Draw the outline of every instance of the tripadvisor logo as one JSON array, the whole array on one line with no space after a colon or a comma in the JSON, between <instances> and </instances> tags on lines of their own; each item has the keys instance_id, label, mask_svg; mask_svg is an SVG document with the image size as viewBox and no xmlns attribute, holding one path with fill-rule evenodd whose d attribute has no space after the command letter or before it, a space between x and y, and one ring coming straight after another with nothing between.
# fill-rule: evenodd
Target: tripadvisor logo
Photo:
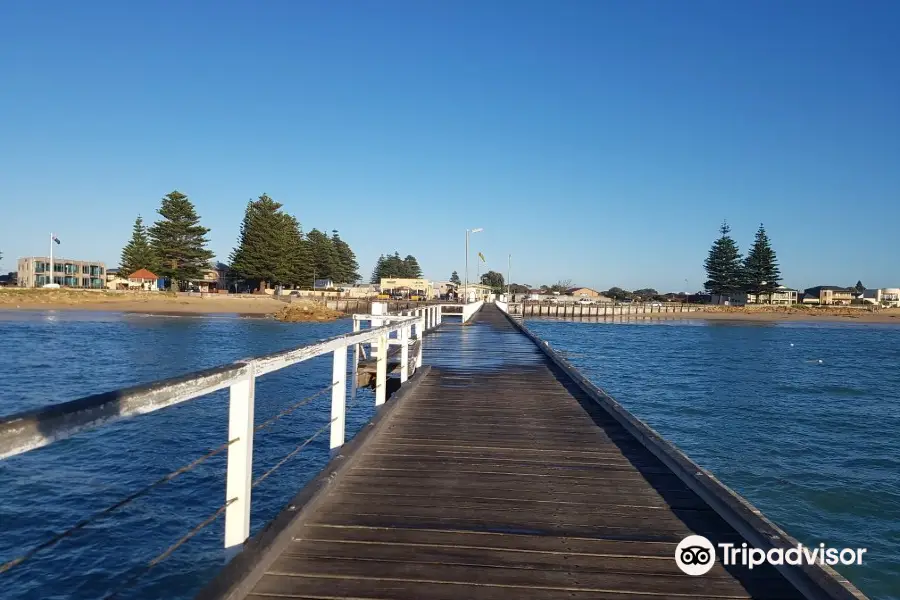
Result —
<instances>
[{"instance_id":1,"label":"tripadvisor logo","mask_svg":"<svg viewBox=\"0 0 900 600\"><path fill-rule=\"evenodd\" d=\"M722 563L726 566L741 565L751 569L765 564L776 565L812 565L817 564L825 566L862 564L863 556L868 550L864 548L831 548L821 544L811 547L801 544L788 548L773 548L767 551L750 547L745 542L739 547L732 543L719 543ZM696 576L706 574L714 566L716 557L715 546L704 536L692 535L683 539L677 546L675 552L676 565L686 574Z\"/></svg>"},{"instance_id":2,"label":"tripadvisor logo","mask_svg":"<svg viewBox=\"0 0 900 600\"><path fill-rule=\"evenodd\" d=\"M715 549L712 543L706 538L702 536L692 535L683 539L676 547L675 556L676 563L681 570L686 574L694 576L702 575L711 570L715 562Z\"/></svg>"}]
</instances>

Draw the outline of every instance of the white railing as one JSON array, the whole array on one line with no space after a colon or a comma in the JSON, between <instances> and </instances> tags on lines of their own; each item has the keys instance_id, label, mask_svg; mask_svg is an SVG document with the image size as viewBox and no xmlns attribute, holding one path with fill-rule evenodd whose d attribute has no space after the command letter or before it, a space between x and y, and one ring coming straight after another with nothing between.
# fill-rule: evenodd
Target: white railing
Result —
<instances>
[{"instance_id":1,"label":"white railing","mask_svg":"<svg viewBox=\"0 0 900 600\"><path fill-rule=\"evenodd\" d=\"M470 303L463 305L462 322L464 323L470 320L472 316L476 313L483 307L484 301L475 301L477 302Z\"/></svg>"},{"instance_id":2,"label":"white railing","mask_svg":"<svg viewBox=\"0 0 900 600\"><path fill-rule=\"evenodd\" d=\"M354 331L309 345L141 386L96 395L36 410L0 418L0 459L24 453L85 431L123 419L155 411L224 389L229 388L229 425L228 430L225 517L225 548L236 548L249 538L254 431L261 427L254 424L255 388L258 377L329 353L333 355L331 384L320 393L331 391L330 435L330 448L334 450L345 443L345 430L348 347L353 346L352 393L355 397L357 368L361 344L370 344L376 363L375 405L379 406L385 403L387 384L387 357L389 344L399 344L401 348L401 383L408 379L408 348L414 333L420 341L429 324L440 323L440 307L425 307L425 314L407 316L401 315L379 317L373 328L360 330L354 320ZM422 366L420 342L417 366Z\"/></svg>"}]
</instances>

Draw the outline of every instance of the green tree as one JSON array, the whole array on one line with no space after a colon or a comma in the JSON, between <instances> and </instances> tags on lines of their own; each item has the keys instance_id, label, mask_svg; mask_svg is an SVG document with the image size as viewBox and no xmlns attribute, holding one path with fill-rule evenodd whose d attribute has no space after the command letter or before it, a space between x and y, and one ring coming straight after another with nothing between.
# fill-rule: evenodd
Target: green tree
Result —
<instances>
[{"instance_id":1,"label":"green tree","mask_svg":"<svg viewBox=\"0 0 900 600\"><path fill-rule=\"evenodd\" d=\"M313 266L308 241L303 238L301 227L297 219L292 215L284 214L282 218L284 218L287 241L287 268L286 283L297 286L312 287L313 283Z\"/></svg>"},{"instance_id":2,"label":"green tree","mask_svg":"<svg viewBox=\"0 0 900 600\"><path fill-rule=\"evenodd\" d=\"M405 274L402 276L409 278L422 278L422 271L416 258L411 255L407 255L403 261L403 265L402 272Z\"/></svg>"},{"instance_id":3,"label":"green tree","mask_svg":"<svg viewBox=\"0 0 900 600\"><path fill-rule=\"evenodd\" d=\"M361 279L359 272L359 266L357 262L356 257L349 245L343 240L340 237L337 230L333 230L331 240L338 259L339 275L334 281L347 284L354 284Z\"/></svg>"},{"instance_id":4,"label":"green tree","mask_svg":"<svg viewBox=\"0 0 900 600\"><path fill-rule=\"evenodd\" d=\"M659 295L658 291L652 288L645 288L632 291L633 296L641 298L642 300L651 299Z\"/></svg>"},{"instance_id":5,"label":"green tree","mask_svg":"<svg viewBox=\"0 0 900 600\"><path fill-rule=\"evenodd\" d=\"M501 273L491 270L481 275L481 282L483 285L490 286L493 291L497 293L501 293L504 291L505 283L504 277Z\"/></svg>"},{"instance_id":6,"label":"green tree","mask_svg":"<svg viewBox=\"0 0 900 600\"><path fill-rule=\"evenodd\" d=\"M855 290L860 294L862 294L866 289L864 285L862 284L861 280L858 280L855 286Z\"/></svg>"},{"instance_id":7,"label":"green tree","mask_svg":"<svg viewBox=\"0 0 900 600\"><path fill-rule=\"evenodd\" d=\"M339 258L331 239L326 235L320 231L314 228L307 234L307 238L315 279L330 279L336 283L341 276Z\"/></svg>"},{"instance_id":8,"label":"green tree","mask_svg":"<svg viewBox=\"0 0 900 600\"><path fill-rule=\"evenodd\" d=\"M121 275L126 278L131 274L142 268L154 271L158 268L149 239L147 229L143 223L142 217L138 215L133 226L132 238L123 249L121 253L119 270Z\"/></svg>"},{"instance_id":9,"label":"green tree","mask_svg":"<svg viewBox=\"0 0 900 600\"><path fill-rule=\"evenodd\" d=\"M371 275L370 282L372 284L379 284L382 277L382 273L384 272L386 259L384 255L380 255L373 270L372 277Z\"/></svg>"},{"instance_id":10,"label":"green tree","mask_svg":"<svg viewBox=\"0 0 900 600\"><path fill-rule=\"evenodd\" d=\"M743 262L743 273L744 291L758 295L768 295L771 301L771 295L779 285L781 276L775 253L771 246L763 225L761 224L756 234L754 243Z\"/></svg>"},{"instance_id":11,"label":"green tree","mask_svg":"<svg viewBox=\"0 0 900 600\"><path fill-rule=\"evenodd\" d=\"M407 278L407 273L406 266L400 257L398 252L395 251L394 255L390 255L386 258L385 265L385 272L384 277L393 278Z\"/></svg>"},{"instance_id":12,"label":"green tree","mask_svg":"<svg viewBox=\"0 0 900 600\"><path fill-rule=\"evenodd\" d=\"M456 285L460 285L461 281L457 271L454 270L451 275L449 282L454 284Z\"/></svg>"},{"instance_id":13,"label":"green tree","mask_svg":"<svg viewBox=\"0 0 900 600\"><path fill-rule=\"evenodd\" d=\"M602 294L614 300L619 301L631 298L634 295L630 292L619 287L613 287L608 290Z\"/></svg>"},{"instance_id":14,"label":"green tree","mask_svg":"<svg viewBox=\"0 0 900 600\"><path fill-rule=\"evenodd\" d=\"M729 234L731 229L724 221L719 231L721 235L713 244L704 263L708 278L704 286L711 294L728 295L740 291L744 286L744 277L740 254L736 244Z\"/></svg>"},{"instance_id":15,"label":"green tree","mask_svg":"<svg viewBox=\"0 0 900 600\"><path fill-rule=\"evenodd\" d=\"M214 254L206 249L208 229L199 224L200 219L188 197L176 190L163 197L158 212L161 217L148 231L153 252L158 261L157 270L159 275L170 278L170 286L176 282L194 279L200 279Z\"/></svg>"},{"instance_id":16,"label":"green tree","mask_svg":"<svg viewBox=\"0 0 900 600\"><path fill-rule=\"evenodd\" d=\"M296 221L282 212L282 204L263 194L256 200L248 201L240 231L239 241L230 258L231 268L242 279L251 281L261 290L267 288L269 283L285 285L292 283L293 275L292 241L291 228L296 226Z\"/></svg>"}]
</instances>

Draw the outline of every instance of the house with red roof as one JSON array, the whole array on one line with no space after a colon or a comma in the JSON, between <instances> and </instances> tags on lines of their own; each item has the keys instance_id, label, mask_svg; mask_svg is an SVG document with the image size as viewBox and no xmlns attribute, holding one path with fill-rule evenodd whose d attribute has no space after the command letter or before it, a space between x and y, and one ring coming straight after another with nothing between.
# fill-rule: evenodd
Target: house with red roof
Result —
<instances>
[{"instance_id":1,"label":"house with red roof","mask_svg":"<svg viewBox=\"0 0 900 600\"><path fill-rule=\"evenodd\" d=\"M157 285L159 277L147 269L142 268L128 276L128 283L129 289L138 289L150 291L157 291L158 289Z\"/></svg>"}]
</instances>

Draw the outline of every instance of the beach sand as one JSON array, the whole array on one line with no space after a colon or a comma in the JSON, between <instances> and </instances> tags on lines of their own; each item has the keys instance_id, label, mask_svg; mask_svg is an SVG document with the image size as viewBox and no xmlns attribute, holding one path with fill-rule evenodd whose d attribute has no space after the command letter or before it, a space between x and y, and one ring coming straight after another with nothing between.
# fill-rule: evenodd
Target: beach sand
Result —
<instances>
[{"instance_id":1,"label":"beach sand","mask_svg":"<svg viewBox=\"0 0 900 600\"><path fill-rule=\"evenodd\" d=\"M203 297L178 296L159 293L113 293L60 290L0 290L0 310L72 310L124 312L173 315L233 314L261 316L273 315L286 306L284 302L268 297L253 298L218 295Z\"/></svg>"},{"instance_id":2,"label":"beach sand","mask_svg":"<svg viewBox=\"0 0 900 600\"><path fill-rule=\"evenodd\" d=\"M168 315L238 314L248 316L273 316L286 306L284 302L268 297L236 297L228 295L210 295L206 297L179 296L161 293L119 293L70 290L25 290L0 288L0 310L70 310L105 311ZM586 317L581 320L690 320L780 322L796 321L817 322L890 323L900 325L900 309L885 309L875 312L865 310L835 307L806 308L759 306L737 307L707 306L698 311L605 317ZM334 319L334 313L326 318L323 314L309 318L316 321Z\"/></svg>"}]
</instances>

